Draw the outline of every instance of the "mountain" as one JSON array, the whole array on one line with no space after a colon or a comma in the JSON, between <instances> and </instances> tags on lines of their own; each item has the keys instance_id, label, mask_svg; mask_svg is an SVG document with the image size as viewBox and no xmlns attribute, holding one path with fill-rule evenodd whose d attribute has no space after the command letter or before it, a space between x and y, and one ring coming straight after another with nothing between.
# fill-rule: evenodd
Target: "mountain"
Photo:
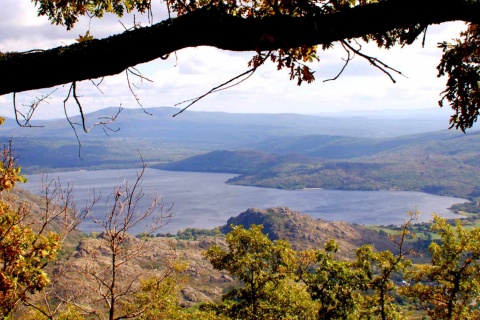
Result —
<instances>
[{"instance_id":1,"label":"mountain","mask_svg":"<svg viewBox=\"0 0 480 320\"><path fill-rule=\"evenodd\" d=\"M341 117L293 114L246 114L219 112L213 112L187 111L177 116L173 117L180 109L167 107L144 109L122 109L115 122L107 127L117 132L107 130L107 133L119 138L153 138L165 141L185 142L199 144L227 144L231 146L259 141L278 136L327 135L336 135L356 137L388 137L433 131L444 129L448 126L448 118L438 119L432 115L432 119L419 118L414 115L406 118L397 116L383 119L355 116L356 117ZM7 119L6 125L0 127L0 135L31 137L68 137L75 138L74 132L66 119L44 120L38 120L31 123L37 127L25 128L15 126L14 119ZM96 123L107 120L118 112L118 108L106 108L85 115L86 123L88 128ZM105 137L105 132L101 126L94 127L88 134L84 134L78 125L77 130L81 138L92 138ZM78 116L73 116L70 122L80 124L82 119ZM412 110L405 114L415 114Z\"/></svg>"},{"instance_id":2,"label":"mountain","mask_svg":"<svg viewBox=\"0 0 480 320\"><path fill-rule=\"evenodd\" d=\"M154 165L151 167L165 170L180 171L213 172L247 174L254 172L258 173L268 171L282 163L290 163L306 164L314 160L298 154L277 155L275 154L268 154L260 151L252 150L240 150L236 151L228 150L218 150L209 153L198 155L166 164Z\"/></svg>"}]
</instances>

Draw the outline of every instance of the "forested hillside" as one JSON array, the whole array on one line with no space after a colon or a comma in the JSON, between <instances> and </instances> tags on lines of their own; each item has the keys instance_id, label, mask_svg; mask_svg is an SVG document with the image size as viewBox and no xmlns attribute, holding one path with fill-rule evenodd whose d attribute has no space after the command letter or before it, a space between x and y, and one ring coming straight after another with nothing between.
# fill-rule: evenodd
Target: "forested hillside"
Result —
<instances>
[{"instance_id":1,"label":"forested hillside","mask_svg":"<svg viewBox=\"0 0 480 320\"><path fill-rule=\"evenodd\" d=\"M432 133L381 139L318 136L298 137L268 141L257 145L259 151L217 151L156 167L171 170L229 172L242 174L227 182L235 184L291 189L310 188L344 189L349 190L414 190L443 195L449 195L473 199L480 195L478 189L478 158L480 147L479 132L457 135L447 131L441 131Z\"/></svg>"}]
</instances>

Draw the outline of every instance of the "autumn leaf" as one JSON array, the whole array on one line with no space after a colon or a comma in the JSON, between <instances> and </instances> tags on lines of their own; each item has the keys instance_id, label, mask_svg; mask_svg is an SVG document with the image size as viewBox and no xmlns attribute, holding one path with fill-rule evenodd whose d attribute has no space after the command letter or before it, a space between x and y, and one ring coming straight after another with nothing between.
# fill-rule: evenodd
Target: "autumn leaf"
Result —
<instances>
[{"instance_id":1,"label":"autumn leaf","mask_svg":"<svg viewBox=\"0 0 480 320\"><path fill-rule=\"evenodd\" d=\"M95 39L94 38L90 33L88 30L84 36L80 35L79 34L79 38L75 39L76 41L80 43L88 41Z\"/></svg>"}]
</instances>

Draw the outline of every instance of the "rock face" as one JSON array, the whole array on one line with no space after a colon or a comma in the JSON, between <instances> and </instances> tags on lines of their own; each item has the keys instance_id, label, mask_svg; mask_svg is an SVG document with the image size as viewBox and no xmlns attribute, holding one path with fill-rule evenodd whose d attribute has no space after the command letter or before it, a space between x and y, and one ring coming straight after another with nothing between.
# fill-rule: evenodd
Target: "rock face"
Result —
<instances>
[{"instance_id":1,"label":"rock face","mask_svg":"<svg viewBox=\"0 0 480 320\"><path fill-rule=\"evenodd\" d=\"M227 233L231 230L230 225L241 225L248 229L252 224L263 225L263 232L267 234L271 240L287 239L296 250L313 249L323 248L324 244L334 238L340 245L339 256L345 258L353 258L358 247L365 244L372 244L376 250L395 250L395 246L389 238L374 231L360 226L344 222L329 222L311 217L289 209L285 207L277 207L263 210L254 208L249 209L238 216L229 219L226 226L222 227L222 232Z\"/></svg>"}]
</instances>

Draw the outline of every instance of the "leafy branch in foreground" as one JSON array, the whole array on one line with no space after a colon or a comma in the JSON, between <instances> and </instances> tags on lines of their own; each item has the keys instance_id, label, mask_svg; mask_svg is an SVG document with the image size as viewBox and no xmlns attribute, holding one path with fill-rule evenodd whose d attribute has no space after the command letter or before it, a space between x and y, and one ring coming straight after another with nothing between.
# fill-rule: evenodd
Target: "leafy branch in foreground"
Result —
<instances>
[{"instance_id":1,"label":"leafy branch in foreground","mask_svg":"<svg viewBox=\"0 0 480 320\"><path fill-rule=\"evenodd\" d=\"M217 246L212 246L204 255L216 270L226 270L243 283L242 287L236 288L224 295L222 303L217 305L207 304L201 307L205 310L214 310L217 314L236 319L296 319L313 319L316 312L314 303L310 300L306 291L298 284L293 281L293 276L296 269L296 252L291 248L287 241L280 240L272 242L266 235L261 232L262 226L253 225L248 231L241 226L232 226L232 230L226 237L228 249L224 250Z\"/></svg>"}]
</instances>

